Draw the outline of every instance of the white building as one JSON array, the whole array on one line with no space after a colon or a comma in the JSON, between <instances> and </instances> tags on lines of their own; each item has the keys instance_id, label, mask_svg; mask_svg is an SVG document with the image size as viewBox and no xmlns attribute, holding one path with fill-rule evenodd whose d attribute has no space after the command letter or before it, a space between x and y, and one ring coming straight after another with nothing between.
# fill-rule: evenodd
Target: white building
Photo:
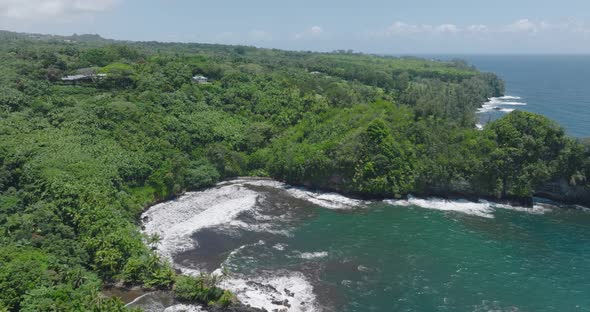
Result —
<instances>
[{"instance_id":1,"label":"white building","mask_svg":"<svg viewBox=\"0 0 590 312\"><path fill-rule=\"evenodd\" d=\"M202 75L197 75L192 78L193 82L195 82L199 84L207 84L208 82L208 78Z\"/></svg>"}]
</instances>

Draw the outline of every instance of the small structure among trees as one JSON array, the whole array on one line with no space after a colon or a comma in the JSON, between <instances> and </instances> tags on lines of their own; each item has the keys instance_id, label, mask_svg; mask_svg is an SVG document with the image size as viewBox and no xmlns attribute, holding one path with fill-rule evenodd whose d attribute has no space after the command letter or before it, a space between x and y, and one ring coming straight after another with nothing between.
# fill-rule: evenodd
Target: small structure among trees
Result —
<instances>
[{"instance_id":1,"label":"small structure among trees","mask_svg":"<svg viewBox=\"0 0 590 312\"><path fill-rule=\"evenodd\" d=\"M70 75L62 77L60 81L67 83L90 82L96 82L107 77L107 73L98 73L99 68L84 68L76 71L76 75Z\"/></svg>"},{"instance_id":2,"label":"small structure among trees","mask_svg":"<svg viewBox=\"0 0 590 312\"><path fill-rule=\"evenodd\" d=\"M192 81L199 84L208 84L208 78L202 75L194 75L196 76L192 77Z\"/></svg>"}]
</instances>

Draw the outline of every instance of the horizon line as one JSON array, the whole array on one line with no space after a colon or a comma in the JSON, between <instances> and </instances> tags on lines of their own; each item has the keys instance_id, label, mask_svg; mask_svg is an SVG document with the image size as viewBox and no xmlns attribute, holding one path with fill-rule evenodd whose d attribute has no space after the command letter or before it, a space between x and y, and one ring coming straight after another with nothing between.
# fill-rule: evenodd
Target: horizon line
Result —
<instances>
[{"instance_id":1,"label":"horizon line","mask_svg":"<svg viewBox=\"0 0 590 312\"><path fill-rule=\"evenodd\" d=\"M338 48L327 51L304 49L290 49L255 45L257 44L244 44L212 42L182 41L145 40L121 39L108 38L98 33L73 33L68 35L64 34L41 33L31 32L22 32L4 29L0 29L0 32L4 32L20 34L63 37L84 36L86 35L97 36L105 40L109 40L121 43L151 43L153 42L163 44L202 44L226 46L244 47L248 47L260 49L268 49L285 51L290 52L334 53L342 51L350 51L356 54L360 54L380 56L393 56L397 57L426 56L590 56L590 51L586 52L577 52L573 53L563 52L476 52L421 52L377 52L363 51L346 48Z\"/></svg>"}]
</instances>

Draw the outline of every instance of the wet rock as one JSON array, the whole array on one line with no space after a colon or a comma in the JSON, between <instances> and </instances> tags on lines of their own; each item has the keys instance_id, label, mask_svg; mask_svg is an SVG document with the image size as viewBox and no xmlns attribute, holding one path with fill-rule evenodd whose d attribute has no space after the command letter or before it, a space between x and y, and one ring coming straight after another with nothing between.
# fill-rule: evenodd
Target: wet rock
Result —
<instances>
[{"instance_id":1,"label":"wet rock","mask_svg":"<svg viewBox=\"0 0 590 312\"><path fill-rule=\"evenodd\" d=\"M279 294L280 292L274 287L272 285L264 284L258 282L252 281L248 281L246 284L251 287L253 287L257 289L258 290L262 290L268 293L272 293Z\"/></svg>"},{"instance_id":2,"label":"wet rock","mask_svg":"<svg viewBox=\"0 0 590 312\"><path fill-rule=\"evenodd\" d=\"M280 305L285 306L289 308L291 307L291 305L287 299L283 300L272 300L271 303L275 305Z\"/></svg>"},{"instance_id":3,"label":"wet rock","mask_svg":"<svg viewBox=\"0 0 590 312\"><path fill-rule=\"evenodd\" d=\"M580 185L571 185L566 178L562 178L550 182L546 182L535 190L535 194L538 196L547 198L553 200L571 204L580 204L586 206L590 206L590 188Z\"/></svg>"},{"instance_id":4,"label":"wet rock","mask_svg":"<svg viewBox=\"0 0 590 312\"><path fill-rule=\"evenodd\" d=\"M292 292L286 288L285 287L284 291L286 295L290 297L294 297L296 295L294 294L296 293Z\"/></svg>"},{"instance_id":5,"label":"wet rock","mask_svg":"<svg viewBox=\"0 0 590 312\"><path fill-rule=\"evenodd\" d=\"M239 303L241 304L236 304L229 307L222 308L218 307L208 307L205 309L209 312L267 312L267 310L265 309L261 309L252 307L248 305L246 305Z\"/></svg>"}]
</instances>

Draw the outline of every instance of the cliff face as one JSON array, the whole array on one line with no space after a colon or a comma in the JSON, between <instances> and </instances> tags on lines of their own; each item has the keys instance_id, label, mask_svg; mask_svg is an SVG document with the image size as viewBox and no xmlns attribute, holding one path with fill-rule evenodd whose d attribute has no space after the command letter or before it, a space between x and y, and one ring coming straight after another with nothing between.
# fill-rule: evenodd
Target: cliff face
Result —
<instances>
[{"instance_id":1,"label":"cliff face","mask_svg":"<svg viewBox=\"0 0 590 312\"><path fill-rule=\"evenodd\" d=\"M537 189L534 195L561 202L573 204L578 204L586 206L590 206L590 187L586 186L571 186L565 178L564 178L546 183Z\"/></svg>"}]
</instances>

